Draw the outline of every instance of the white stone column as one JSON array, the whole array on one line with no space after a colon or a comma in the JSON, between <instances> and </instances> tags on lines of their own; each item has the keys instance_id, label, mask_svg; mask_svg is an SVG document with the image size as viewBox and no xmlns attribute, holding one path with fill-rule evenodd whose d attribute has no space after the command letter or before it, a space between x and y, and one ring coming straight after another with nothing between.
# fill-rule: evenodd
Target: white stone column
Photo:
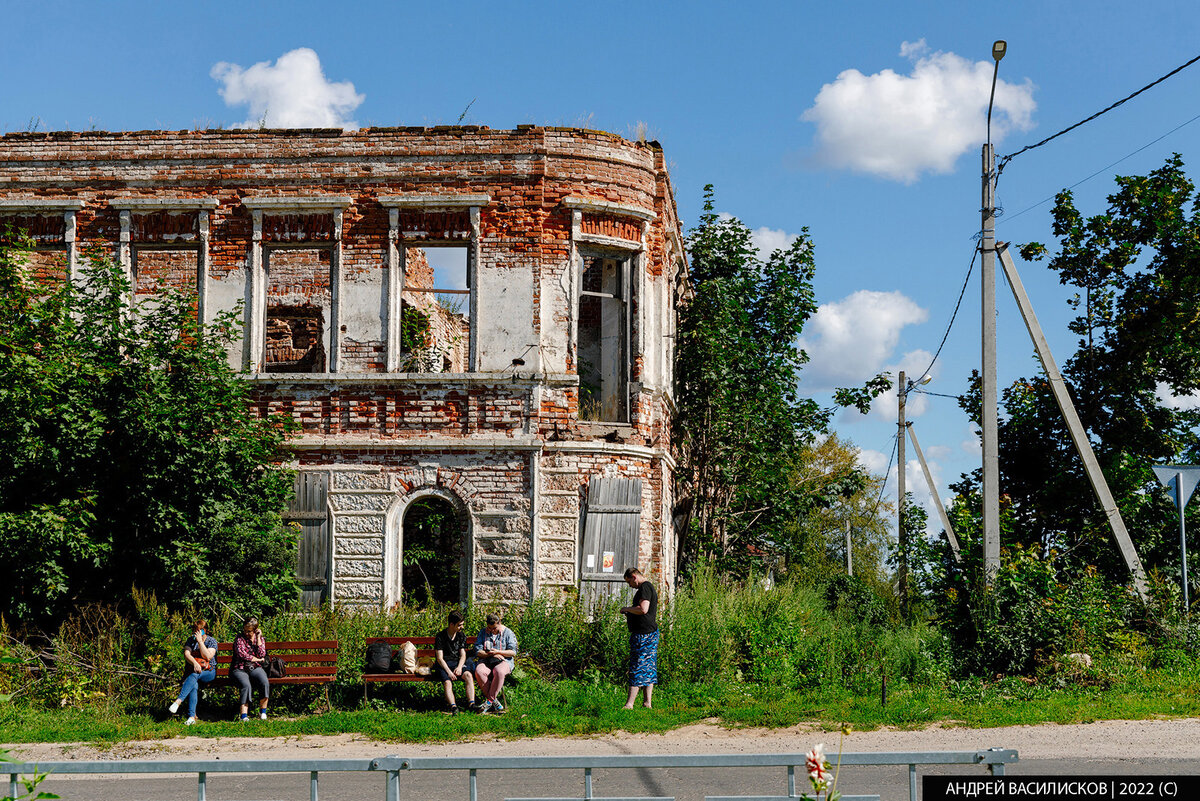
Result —
<instances>
[{"instance_id":1,"label":"white stone column","mask_svg":"<svg viewBox=\"0 0 1200 801\"><path fill-rule=\"evenodd\" d=\"M259 209L252 209L253 227L247 285L249 296L246 308L246 323L248 351L244 359L244 369L249 372L261 372L265 342L266 279L262 243L262 230L263 212Z\"/></svg>"},{"instance_id":2,"label":"white stone column","mask_svg":"<svg viewBox=\"0 0 1200 801\"><path fill-rule=\"evenodd\" d=\"M198 321L202 327L208 324L208 280L210 269L210 212L206 210L200 210L197 214L197 220L199 244L197 286L197 309Z\"/></svg>"},{"instance_id":3,"label":"white stone column","mask_svg":"<svg viewBox=\"0 0 1200 801\"><path fill-rule=\"evenodd\" d=\"M343 254L342 245L342 232L344 212L341 208L333 210L333 235L334 243L331 259L330 287L331 291L329 337L329 360L328 371L332 373L339 371L340 353L342 338L340 328L341 267Z\"/></svg>"},{"instance_id":4,"label":"white stone column","mask_svg":"<svg viewBox=\"0 0 1200 801\"><path fill-rule=\"evenodd\" d=\"M386 355L385 368L386 372L396 372L399 368L401 352L401 298L404 266L400 261L401 250L398 246L399 208L388 209L389 222L386 263L388 272L386 282Z\"/></svg>"}]
</instances>

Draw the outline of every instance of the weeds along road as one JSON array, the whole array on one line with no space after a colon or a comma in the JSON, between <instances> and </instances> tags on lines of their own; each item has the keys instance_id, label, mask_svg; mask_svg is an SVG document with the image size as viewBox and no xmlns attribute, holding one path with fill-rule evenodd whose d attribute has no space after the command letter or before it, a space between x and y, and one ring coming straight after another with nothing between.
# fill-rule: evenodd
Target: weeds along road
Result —
<instances>
[{"instance_id":1,"label":"weeds along road","mask_svg":"<svg viewBox=\"0 0 1200 801\"><path fill-rule=\"evenodd\" d=\"M697 753L799 753L822 741L831 759L836 759L839 734L803 726L774 730L752 729L730 730L711 725L694 725L663 734L608 735L588 738L545 738L503 741L495 739L420 745L372 741L357 735L291 738L220 738L185 737L153 742L132 742L112 746L41 744L13 746L13 757L29 761L116 759L317 759L374 757L383 755L424 756L575 755ZM1200 719L1141 721L1108 721L1071 725L1053 724L985 729L936 727L917 731L884 730L852 733L844 742L845 751L956 751L1000 747L1017 749L1022 760L1007 771L1013 775L1200 775ZM683 801L709 795L786 794L785 771L756 769L732 770L675 769L594 772L594 795L673 796ZM196 777L191 775L176 778L70 777L48 780L42 788L68 799L196 799ZM480 799L583 795L582 771L528 771L516 776L512 772L480 771L478 781ZM308 798L308 775L262 777L211 775L208 780L208 798ZM907 798L907 777L905 768L846 768L838 786L845 793L878 793L885 800ZM465 771L402 774L401 798L466 798L467 784ZM381 776L330 774L321 778L320 798L327 800L384 798ZM984 775L983 768L933 768L929 771Z\"/></svg>"}]
</instances>

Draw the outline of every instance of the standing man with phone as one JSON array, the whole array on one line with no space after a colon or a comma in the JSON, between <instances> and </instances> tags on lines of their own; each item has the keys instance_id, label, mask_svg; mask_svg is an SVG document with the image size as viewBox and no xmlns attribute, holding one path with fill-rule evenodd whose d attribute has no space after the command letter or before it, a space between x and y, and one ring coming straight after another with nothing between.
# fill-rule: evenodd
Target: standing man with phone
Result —
<instances>
[{"instance_id":1,"label":"standing man with phone","mask_svg":"<svg viewBox=\"0 0 1200 801\"><path fill-rule=\"evenodd\" d=\"M636 591L630 606L621 608L620 612L625 614L630 636L629 694L625 709L632 709L640 688L644 691L644 708L652 708L653 687L657 682L657 662L659 635L657 620L657 593L655 588L642 574L638 568L626 568L624 575L625 582Z\"/></svg>"}]
</instances>

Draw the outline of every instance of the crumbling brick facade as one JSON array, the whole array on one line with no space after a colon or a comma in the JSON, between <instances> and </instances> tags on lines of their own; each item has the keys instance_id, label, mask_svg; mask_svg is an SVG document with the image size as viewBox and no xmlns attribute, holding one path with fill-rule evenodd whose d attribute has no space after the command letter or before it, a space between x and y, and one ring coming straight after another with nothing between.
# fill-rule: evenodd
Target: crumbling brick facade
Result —
<instances>
[{"instance_id":1,"label":"crumbling brick facade","mask_svg":"<svg viewBox=\"0 0 1200 801\"><path fill-rule=\"evenodd\" d=\"M584 574L604 570L581 552L586 515L621 514L638 564L665 588L674 582L670 448L674 311L686 268L678 219L660 147L593 131L522 126L508 132L479 128L11 134L0 137L0 216L29 230L38 244L32 261L45 281L78 275L85 246L106 248L127 268L135 294L145 295L165 286L196 292L197 313L206 321L242 304L245 334L229 359L253 384L257 410L292 415L302 431L291 447L316 509L301 509L296 519L321 522L327 540L318 544L322 597L345 604L379 607L401 599L406 509L420 498L435 497L454 507L463 522L462 595L512 602L577 589ZM587 482L597 476L640 480L640 508L588 507ZM426 253L453 247L466 260L466 285L439 295Z\"/></svg>"}]
</instances>

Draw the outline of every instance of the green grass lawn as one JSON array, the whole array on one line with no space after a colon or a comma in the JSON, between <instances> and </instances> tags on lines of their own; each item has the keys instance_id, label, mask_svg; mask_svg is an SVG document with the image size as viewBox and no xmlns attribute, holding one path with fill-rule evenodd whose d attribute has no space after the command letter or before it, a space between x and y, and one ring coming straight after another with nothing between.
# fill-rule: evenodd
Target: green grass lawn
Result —
<instances>
[{"instance_id":1,"label":"green grass lawn","mask_svg":"<svg viewBox=\"0 0 1200 801\"><path fill-rule=\"evenodd\" d=\"M527 680L512 690L507 714L483 716L464 712L453 718L441 711L440 693L433 687L386 688L368 704L321 713L289 710L313 700L280 693L282 704L265 723L256 719L244 724L234 721L233 696L217 692L200 708L200 725L186 727L162 707L122 709L112 706L54 709L17 705L0 706L0 742L88 742L102 744L183 736L286 736L355 733L380 741L401 742L455 741L482 735L508 737L587 735L614 731L657 732L705 720L729 727L784 727L808 721L835 731L844 722L861 731L886 726L917 728L938 722L975 727L990 727L1051 722L1070 723L1109 719L1200 716L1200 678L1151 672L1106 688L1078 687L1052 688L1011 678L989 684L975 680L938 687L890 687L886 707L878 695L858 696L841 693L799 692L752 684L669 684L655 690L655 710L623 710L626 688L600 683Z\"/></svg>"}]
</instances>

